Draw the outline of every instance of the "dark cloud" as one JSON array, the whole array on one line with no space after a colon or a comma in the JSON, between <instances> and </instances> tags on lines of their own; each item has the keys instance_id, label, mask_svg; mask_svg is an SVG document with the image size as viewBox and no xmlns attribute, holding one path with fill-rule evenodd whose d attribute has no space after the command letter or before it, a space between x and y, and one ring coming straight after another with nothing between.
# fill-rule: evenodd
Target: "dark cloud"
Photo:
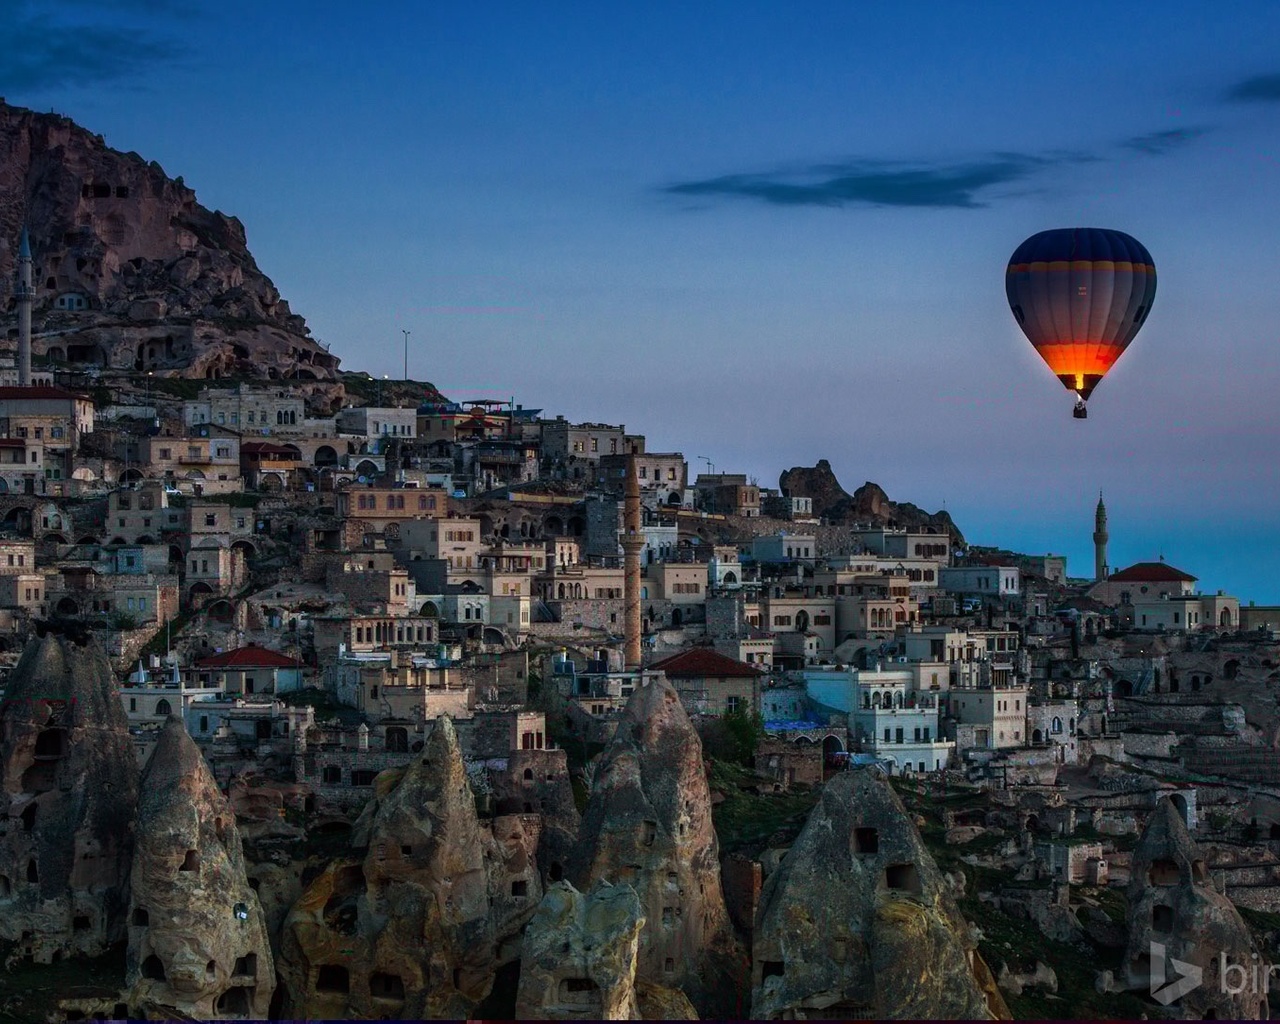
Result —
<instances>
[{"instance_id":1,"label":"dark cloud","mask_svg":"<svg viewBox=\"0 0 1280 1024\"><path fill-rule=\"evenodd\" d=\"M887 207L976 209L1033 190L1032 181L1062 166L1105 162L1115 158L1114 147L1110 153L1060 150L1041 153L996 153L966 161L918 163L863 160L852 160L841 163L818 163L766 172L738 173L665 185L661 190L669 195L709 198L745 198L773 205L841 207L851 205ZM1205 134L1205 128L1179 128L1138 135L1121 143L1121 148L1153 156L1166 154Z\"/></svg>"},{"instance_id":2,"label":"dark cloud","mask_svg":"<svg viewBox=\"0 0 1280 1024\"><path fill-rule=\"evenodd\" d=\"M1280 73L1247 78L1237 83L1226 94L1226 99L1238 102L1280 102Z\"/></svg>"},{"instance_id":3,"label":"dark cloud","mask_svg":"<svg viewBox=\"0 0 1280 1024\"><path fill-rule=\"evenodd\" d=\"M1182 145L1195 140L1206 134L1207 129L1197 128L1180 128L1149 133L1131 138L1122 143L1124 147L1149 155L1162 155Z\"/></svg>"},{"instance_id":4,"label":"dark cloud","mask_svg":"<svg viewBox=\"0 0 1280 1024\"><path fill-rule=\"evenodd\" d=\"M949 165L926 166L865 161L814 165L798 171L730 175L669 185L663 190L674 195L705 197L742 197L782 206L837 206L856 205L944 208L974 208L988 205L984 198L996 187L1022 181L1031 174L1040 161L1025 156L1004 155L993 158Z\"/></svg>"},{"instance_id":5,"label":"dark cloud","mask_svg":"<svg viewBox=\"0 0 1280 1024\"><path fill-rule=\"evenodd\" d=\"M95 7L71 5L62 8L57 15L28 3L6 7L0 15L0 34L5 40L5 58L0 64L0 93L9 95L123 82L160 63L172 63L186 53L186 47L162 37L150 27L127 21L129 15L149 20L163 14L181 15L186 5L165 0L113 0ZM124 20L109 24L76 16L77 10L85 16L118 13Z\"/></svg>"}]
</instances>

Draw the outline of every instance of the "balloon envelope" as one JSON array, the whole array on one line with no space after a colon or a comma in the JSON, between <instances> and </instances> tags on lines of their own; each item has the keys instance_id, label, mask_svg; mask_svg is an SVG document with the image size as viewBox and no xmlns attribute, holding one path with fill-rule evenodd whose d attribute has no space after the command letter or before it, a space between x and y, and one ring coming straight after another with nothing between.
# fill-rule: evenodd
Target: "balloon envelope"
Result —
<instances>
[{"instance_id":1,"label":"balloon envelope","mask_svg":"<svg viewBox=\"0 0 1280 1024\"><path fill-rule=\"evenodd\" d=\"M1006 270L1006 292L1012 312L1035 349L1067 388L1085 400L1135 337L1149 313L1156 289L1156 271L1147 248L1126 233L1110 229L1069 228L1043 231L1025 240L1015 251Z\"/></svg>"}]
</instances>

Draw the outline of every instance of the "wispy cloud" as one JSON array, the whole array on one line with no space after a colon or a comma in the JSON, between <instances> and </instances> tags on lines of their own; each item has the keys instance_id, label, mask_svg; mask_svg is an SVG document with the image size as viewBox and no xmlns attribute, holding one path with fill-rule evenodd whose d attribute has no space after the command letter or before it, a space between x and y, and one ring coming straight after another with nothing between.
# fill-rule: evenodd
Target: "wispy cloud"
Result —
<instances>
[{"instance_id":1,"label":"wispy cloud","mask_svg":"<svg viewBox=\"0 0 1280 1024\"><path fill-rule=\"evenodd\" d=\"M1179 128L1148 133L1130 138L1122 143L1123 147L1148 155L1159 156L1202 137L1207 133L1208 129L1200 128Z\"/></svg>"},{"instance_id":2,"label":"wispy cloud","mask_svg":"<svg viewBox=\"0 0 1280 1024\"><path fill-rule=\"evenodd\" d=\"M161 16L186 17L190 10L185 4L171 0L107 0L96 5L69 3L55 10L28 2L0 6L0 33L5 41L5 59L0 65L0 91L9 95L69 88L80 88L126 81L157 64L174 62L187 53L186 46L163 36L151 26ZM110 22L102 19L103 14L111 15Z\"/></svg>"},{"instance_id":3,"label":"wispy cloud","mask_svg":"<svg viewBox=\"0 0 1280 1024\"><path fill-rule=\"evenodd\" d=\"M1054 169L1072 164L1099 163L1116 158L1116 145L1103 152L1060 151L1039 153L1003 152L957 161L894 161L855 159L834 163L814 163L774 170L730 174L667 184L659 189L666 194L687 197L745 199L781 206L941 208L978 209L1026 192L1036 179L1049 175ZM1119 143L1119 150L1155 157L1163 156L1205 135L1207 128L1177 128L1138 135Z\"/></svg>"},{"instance_id":4,"label":"wispy cloud","mask_svg":"<svg viewBox=\"0 0 1280 1024\"><path fill-rule=\"evenodd\" d=\"M1225 98L1230 101L1241 102L1280 102L1280 74L1272 74L1251 77L1238 82L1227 91Z\"/></svg>"},{"instance_id":5,"label":"wispy cloud","mask_svg":"<svg viewBox=\"0 0 1280 1024\"><path fill-rule=\"evenodd\" d=\"M988 205L987 197L995 188L1024 180L1032 174L1038 161L1024 156L1006 155L1000 157L946 165L926 165L855 160L844 164L816 164L797 170L729 175L668 185L663 191L676 195L706 197L744 197L775 205L835 207L849 205L950 208L974 208Z\"/></svg>"}]
</instances>

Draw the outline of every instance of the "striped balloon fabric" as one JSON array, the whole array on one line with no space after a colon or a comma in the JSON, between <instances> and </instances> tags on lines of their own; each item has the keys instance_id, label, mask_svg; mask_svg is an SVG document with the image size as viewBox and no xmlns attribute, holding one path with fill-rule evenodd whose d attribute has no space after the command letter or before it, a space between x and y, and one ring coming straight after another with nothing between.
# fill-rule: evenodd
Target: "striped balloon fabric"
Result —
<instances>
[{"instance_id":1,"label":"striped balloon fabric","mask_svg":"<svg viewBox=\"0 0 1280 1024\"><path fill-rule=\"evenodd\" d=\"M1063 385L1085 401L1135 337L1150 312L1156 289L1156 273L1152 258L1144 246L1128 234L1116 230L1092 228L1068 228L1043 231L1028 238L1015 251L1007 267L1006 288L1009 305L1023 332Z\"/></svg>"}]
</instances>

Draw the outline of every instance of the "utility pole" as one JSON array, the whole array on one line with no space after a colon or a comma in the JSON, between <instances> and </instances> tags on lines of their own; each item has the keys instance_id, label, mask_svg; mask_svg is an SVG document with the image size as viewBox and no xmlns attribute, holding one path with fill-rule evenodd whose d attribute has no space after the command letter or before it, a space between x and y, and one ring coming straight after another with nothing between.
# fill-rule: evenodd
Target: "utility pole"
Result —
<instances>
[{"instance_id":1,"label":"utility pole","mask_svg":"<svg viewBox=\"0 0 1280 1024\"><path fill-rule=\"evenodd\" d=\"M409 379L407 366L408 360L408 347L409 337L411 332L407 329L402 329L402 333L404 336L404 379L407 383Z\"/></svg>"}]
</instances>

